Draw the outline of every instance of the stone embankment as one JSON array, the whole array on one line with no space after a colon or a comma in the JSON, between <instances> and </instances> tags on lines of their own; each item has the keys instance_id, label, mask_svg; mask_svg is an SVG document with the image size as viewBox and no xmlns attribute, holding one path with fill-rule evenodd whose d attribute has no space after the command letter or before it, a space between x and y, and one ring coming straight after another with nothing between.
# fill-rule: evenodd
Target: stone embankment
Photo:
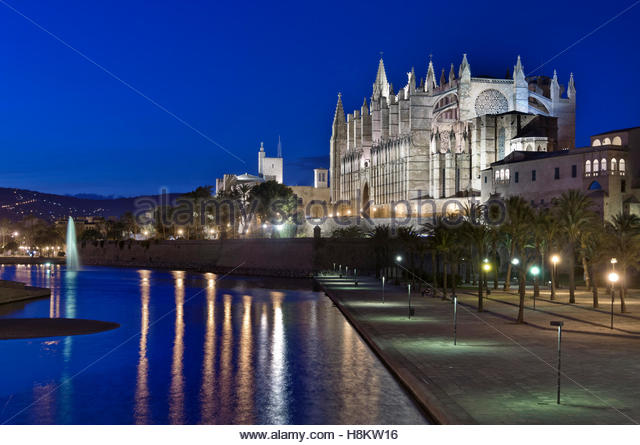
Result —
<instances>
[{"instance_id":1,"label":"stone embankment","mask_svg":"<svg viewBox=\"0 0 640 445\"><path fill-rule=\"evenodd\" d=\"M23 283L11 281L0 280L0 304L11 303L32 299L49 297L51 293L50 289L28 286Z\"/></svg>"},{"instance_id":2,"label":"stone embankment","mask_svg":"<svg viewBox=\"0 0 640 445\"><path fill-rule=\"evenodd\" d=\"M79 245L79 253L83 265L119 266L179 269L246 275L275 276L282 277L309 277L319 270L330 268L333 262L370 271L375 270L375 257L369 239L344 240L301 238L288 238L286 239L257 239L146 241L112 241L84 242Z\"/></svg>"},{"instance_id":3,"label":"stone embankment","mask_svg":"<svg viewBox=\"0 0 640 445\"><path fill-rule=\"evenodd\" d=\"M453 306L452 300L412 294L411 305L415 312L409 317L409 295L406 287L387 285L383 295L380 280L361 276L357 287L352 276L319 275L316 280L391 371L403 384L436 423L451 424L640 424L640 387L636 384L640 351L640 299L635 291L628 296L627 313L620 314L619 303L615 308L615 327L611 330L606 309L592 309L586 291L575 304L568 304L568 295L559 292L558 301L550 301L542 293L534 308L528 291L524 324L516 324L517 296L508 292L494 291L485 302L485 312L477 313L477 298L470 289L459 289L457 312L457 340L454 345ZM562 347L561 404L557 404L557 330L550 321L564 320Z\"/></svg>"}]
</instances>

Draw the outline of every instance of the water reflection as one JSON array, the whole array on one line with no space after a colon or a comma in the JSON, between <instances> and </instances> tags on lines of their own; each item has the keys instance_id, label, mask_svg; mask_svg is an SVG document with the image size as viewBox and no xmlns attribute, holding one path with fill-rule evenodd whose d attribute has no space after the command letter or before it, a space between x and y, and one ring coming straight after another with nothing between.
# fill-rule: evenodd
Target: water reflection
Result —
<instances>
[{"instance_id":1,"label":"water reflection","mask_svg":"<svg viewBox=\"0 0 640 445\"><path fill-rule=\"evenodd\" d=\"M147 354L147 345L149 330L149 309L150 287L150 278L151 272L147 270L139 270L140 281L141 309L139 353L137 373L134 416L136 424L146 424L150 421L149 412L149 389L148 385L149 371L149 360Z\"/></svg>"},{"instance_id":2,"label":"water reflection","mask_svg":"<svg viewBox=\"0 0 640 445\"><path fill-rule=\"evenodd\" d=\"M271 371L270 418L277 424L287 423L288 418L286 393L285 391L286 371L287 373L285 334L284 330L282 304L283 294L280 292L271 292L271 300L273 307L273 322L271 344L272 351L271 358Z\"/></svg>"},{"instance_id":3,"label":"water reflection","mask_svg":"<svg viewBox=\"0 0 640 445\"><path fill-rule=\"evenodd\" d=\"M252 356L253 342L251 324L251 311L252 297L248 295L243 295L243 314L240 338L240 346L238 370L238 374L235 380L238 382L238 406L236 416L235 423L253 423L253 376L255 372L252 365Z\"/></svg>"},{"instance_id":4,"label":"water reflection","mask_svg":"<svg viewBox=\"0 0 640 445\"><path fill-rule=\"evenodd\" d=\"M215 319L215 300L216 294L215 279L213 274L206 274L207 285L206 292L206 325L204 349L203 354L202 377L202 384L200 392L201 402L201 423L205 423L214 417L215 360L215 342L216 338Z\"/></svg>"},{"instance_id":5,"label":"water reflection","mask_svg":"<svg viewBox=\"0 0 640 445\"><path fill-rule=\"evenodd\" d=\"M18 306L0 317L72 317L115 321L121 324L120 329L93 335L0 343L0 364L4 370L0 390L0 423L11 418L10 423L150 423L365 424L422 423L424 418L336 308L321 294L307 290L274 290L254 286L251 279L217 283L215 274L191 275L181 271L172 272L88 267L80 273L50 272L5 266L0 269L0 278L24 281L31 285L51 283L52 298ZM99 362L83 371L87 365L102 357Z\"/></svg>"},{"instance_id":6,"label":"water reflection","mask_svg":"<svg viewBox=\"0 0 640 445\"><path fill-rule=\"evenodd\" d=\"M175 334L173 346L173 351L171 371L170 398L169 403L169 421L173 424L184 424L184 383L183 366L184 344L184 297L185 293L184 286L184 277L185 273L182 271L173 271L172 274L175 281Z\"/></svg>"}]
</instances>

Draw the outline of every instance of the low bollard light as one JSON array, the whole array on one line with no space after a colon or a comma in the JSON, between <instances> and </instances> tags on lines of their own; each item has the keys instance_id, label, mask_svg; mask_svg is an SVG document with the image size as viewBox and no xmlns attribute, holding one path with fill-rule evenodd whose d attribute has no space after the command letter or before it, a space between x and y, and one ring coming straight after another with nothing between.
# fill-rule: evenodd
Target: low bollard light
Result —
<instances>
[{"instance_id":1,"label":"low bollard light","mask_svg":"<svg viewBox=\"0 0 640 445\"><path fill-rule=\"evenodd\" d=\"M550 321L550 325L558 328L558 335L557 350L558 354L557 367L557 404L560 404L561 377L561 345L563 321Z\"/></svg>"}]
</instances>

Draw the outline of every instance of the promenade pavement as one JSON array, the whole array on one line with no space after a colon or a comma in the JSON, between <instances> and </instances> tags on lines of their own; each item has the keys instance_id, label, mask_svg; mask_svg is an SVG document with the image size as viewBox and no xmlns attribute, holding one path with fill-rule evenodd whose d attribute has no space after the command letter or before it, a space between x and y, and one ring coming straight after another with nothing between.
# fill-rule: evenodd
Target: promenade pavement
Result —
<instances>
[{"instance_id":1,"label":"promenade pavement","mask_svg":"<svg viewBox=\"0 0 640 445\"><path fill-rule=\"evenodd\" d=\"M610 317L607 296L601 294L601 309L590 309L590 293L579 291L577 304L569 305L566 289L559 292L557 301L551 303L545 290L536 301L536 311L532 307L532 291L528 289L524 324L516 323L518 296L513 292L494 291L485 302L485 312L476 312L477 297L473 288L458 288L457 325L457 345L453 344L453 302L413 293L411 302L416 314L409 319L407 287L385 285L384 304L381 283L372 277L359 277L359 286L354 286L353 277L343 278L326 274L316 279L387 365L411 390L420 402L442 423L519 424L634 424L640 421L640 298L632 295L627 303L629 313L620 315L618 299L613 330L609 328ZM557 358L557 329L548 324L553 320L563 320L561 403L556 404Z\"/></svg>"}]
</instances>

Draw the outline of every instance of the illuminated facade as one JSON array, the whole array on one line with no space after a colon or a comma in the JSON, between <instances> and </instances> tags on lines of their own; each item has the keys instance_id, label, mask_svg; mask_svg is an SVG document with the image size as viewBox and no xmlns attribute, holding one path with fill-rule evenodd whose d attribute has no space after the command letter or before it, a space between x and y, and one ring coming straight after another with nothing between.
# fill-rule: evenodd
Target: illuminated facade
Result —
<instances>
[{"instance_id":1,"label":"illuminated facade","mask_svg":"<svg viewBox=\"0 0 640 445\"><path fill-rule=\"evenodd\" d=\"M371 199L378 216L387 216L393 202L432 198L436 199L481 195L481 171L517 150L534 151L550 151L574 147L576 92L572 74L565 93L555 73L552 78L542 76L526 77L519 56L512 75L505 79L473 77L465 54L456 74L452 63L447 77L443 68L439 82L436 78L433 63L429 61L426 78L417 79L413 69L408 74L407 84L396 93L387 78L384 65L381 58L369 105L365 99L360 109L345 115L340 93L334 116L330 146L330 177L331 199L334 203L344 199L354 211Z\"/></svg>"}]
</instances>

